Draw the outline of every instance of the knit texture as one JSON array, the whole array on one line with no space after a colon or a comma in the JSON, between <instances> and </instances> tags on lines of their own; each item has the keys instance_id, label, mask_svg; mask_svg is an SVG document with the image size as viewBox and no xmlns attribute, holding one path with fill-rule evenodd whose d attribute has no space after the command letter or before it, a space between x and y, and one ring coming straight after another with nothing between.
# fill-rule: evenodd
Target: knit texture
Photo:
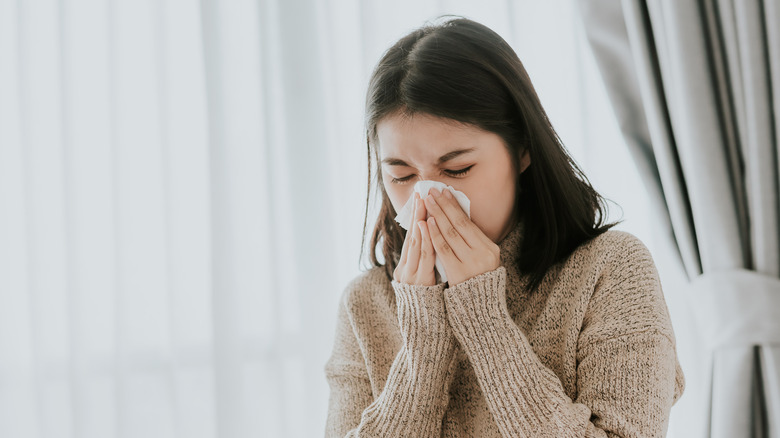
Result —
<instances>
[{"instance_id":1,"label":"knit texture","mask_svg":"<svg viewBox=\"0 0 780 438\"><path fill-rule=\"evenodd\" d=\"M450 287L446 282L431 286L411 285L387 280L380 266L362 273L346 286L339 304L334 347L324 369L330 391L325 437L664 437L671 408L682 394L686 383L677 358L675 337L656 268L647 247L634 235L612 229L578 247L568 258L549 269L536 295L526 292L528 278L515 267L523 235L522 221L500 242L501 266Z\"/></svg>"}]
</instances>

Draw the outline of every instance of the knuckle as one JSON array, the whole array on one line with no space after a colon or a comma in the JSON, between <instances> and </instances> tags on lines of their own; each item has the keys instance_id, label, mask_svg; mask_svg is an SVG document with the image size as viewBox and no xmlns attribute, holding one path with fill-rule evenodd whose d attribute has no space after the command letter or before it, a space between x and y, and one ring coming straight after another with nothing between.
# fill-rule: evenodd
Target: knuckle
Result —
<instances>
[{"instance_id":1,"label":"knuckle","mask_svg":"<svg viewBox=\"0 0 780 438\"><path fill-rule=\"evenodd\" d=\"M445 252L449 253L453 253L453 251L450 245L446 242L444 242L442 246L442 250Z\"/></svg>"},{"instance_id":2,"label":"knuckle","mask_svg":"<svg viewBox=\"0 0 780 438\"><path fill-rule=\"evenodd\" d=\"M448 236L452 238L455 238L459 236L459 234L455 228L451 227L446 230L447 237Z\"/></svg>"},{"instance_id":3,"label":"knuckle","mask_svg":"<svg viewBox=\"0 0 780 438\"><path fill-rule=\"evenodd\" d=\"M462 216L457 219L456 218L457 224L460 227L466 228L469 224L470 220L469 218L465 216Z\"/></svg>"}]
</instances>

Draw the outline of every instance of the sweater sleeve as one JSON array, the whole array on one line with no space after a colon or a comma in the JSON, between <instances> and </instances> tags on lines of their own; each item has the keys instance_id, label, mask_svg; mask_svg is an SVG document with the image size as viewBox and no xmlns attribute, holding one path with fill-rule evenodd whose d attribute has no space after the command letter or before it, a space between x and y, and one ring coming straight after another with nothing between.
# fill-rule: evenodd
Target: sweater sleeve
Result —
<instances>
[{"instance_id":1,"label":"sweater sleeve","mask_svg":"<svg viewBox=\"0 0 780 438\"><path fill-rule=\"evenodd\" d=\"M443 299L444 283L433 286L411 285L392 281L398 310L398 320L403 343L392 364L383 391L374 400L363 355L353 326L354 316L350 310L359 309L359 305L343 303L339 310L335 345L325 370L330 389L330 395L325 437L397 437L440 436L443 416L449 400L449 389L454 373L456 341L447 321Z\"/></svg>"},{"instance_id":2,"label":"sweater sleeve","mask_svg":"<svg viewBox=\"0 0 780 438\"><path fill-rule=\"evenodd\" d=\"M587 318L587 325L578 340L577 397L575 401L567 396L557 375L543 364L533 350L525 334L513 321L506 306L506 268L502 266L458 284L444 291L447 314L455 335L471 362L490 410L504 437L665 437L670 409L682 389L675 386L680 378L674 343L663 329L671 324L664 320L665 311L642 303L661 293L653 265L644 260L623 258L623 268L606 275L626 276L627 282L616 278L603 278L599 286L599 308ZM616 325L614 315L621 315L620 321L626 321L625 326Z\"/></svg>"}]
</instances>

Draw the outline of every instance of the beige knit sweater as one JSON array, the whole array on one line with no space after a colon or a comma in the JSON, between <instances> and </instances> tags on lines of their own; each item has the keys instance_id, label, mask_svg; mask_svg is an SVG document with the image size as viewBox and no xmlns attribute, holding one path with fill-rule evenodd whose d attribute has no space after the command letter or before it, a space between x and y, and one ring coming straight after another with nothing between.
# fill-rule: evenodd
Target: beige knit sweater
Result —
<instances>
[{"instance_id":1,"label":"beige knit sweater","mask_svg":"<svg viewBox=\"0 0 780 438\"><path fill-rule=\"evenodd\" d=\"M500 244L502 266L449 288L445 282L434 286L409 285L387 280L380 266L363 273L347 284L339 304L335 344L324 369L331 390L325 437L665 437L670 410L684 390L685 380L677 358L675 338L656 268L647 247L631 233L611 230L579 246L569 257L549 270L538 293L530 297L524 288L528 279L514 268L524 229L521 221Z\"/></svg>"}]
</instances>

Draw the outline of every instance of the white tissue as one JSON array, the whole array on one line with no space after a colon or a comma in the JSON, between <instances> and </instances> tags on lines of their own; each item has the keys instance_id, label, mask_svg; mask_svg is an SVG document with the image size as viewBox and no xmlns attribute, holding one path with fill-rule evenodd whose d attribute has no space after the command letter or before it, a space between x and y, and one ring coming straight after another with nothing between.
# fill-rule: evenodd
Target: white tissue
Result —
<instances>
[{"instance_id":1,"label":"white tissue","mask_svg":"<svg viewBox=\"0 0 780 438\"><path fill-rule=\"evenodd\" d=\"M435 188L441 191L448 190L452 193L464 212L470 217L470 201L464 193L456 190L453 187L437 181L432 181L424 180L416 182L412 194L405 204L398 213L395 219L403 228L407 230L411 227L414 198L414 193L419 193L422 200L428 196L430 189ZM441 282L446 282L447 278L445 273L443 263L437 253L435 260L435 268L441 278ZM427 212L426 219L430 217L430 212Z\"/></svg>"}]
</instances>

